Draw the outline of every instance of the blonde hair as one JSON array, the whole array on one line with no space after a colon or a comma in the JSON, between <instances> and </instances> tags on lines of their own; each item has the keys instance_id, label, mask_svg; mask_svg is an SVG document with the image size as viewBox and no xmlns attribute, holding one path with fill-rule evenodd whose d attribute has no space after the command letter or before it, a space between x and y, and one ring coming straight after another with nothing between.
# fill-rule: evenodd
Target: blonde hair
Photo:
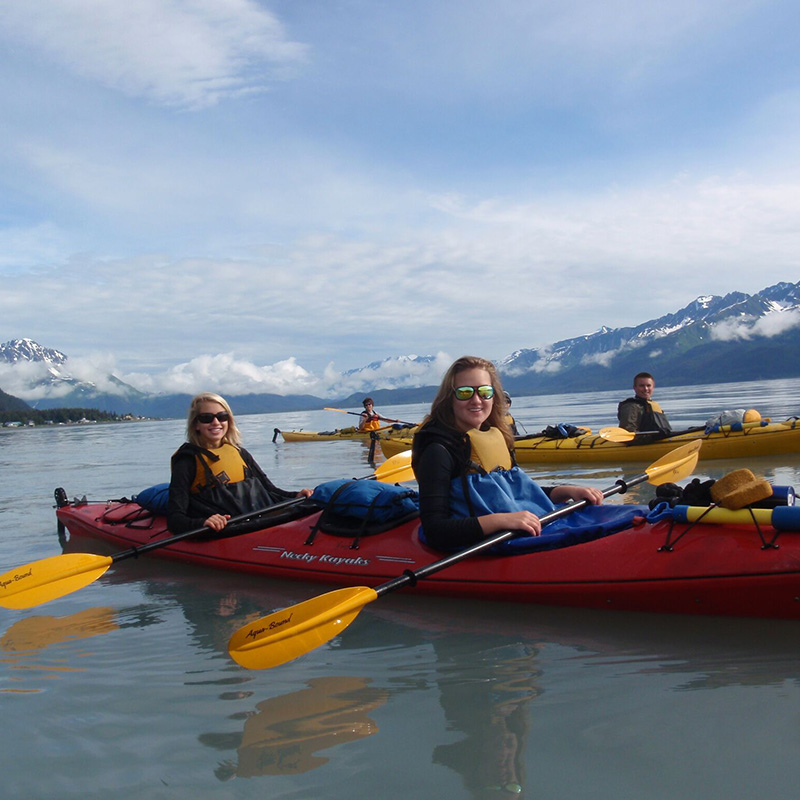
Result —
<instances>
[{"instance_id":1,"label":"blonde hair","mask_svg":"<svg viewBox=\"0 0 800 800\"><path fill-rule=\"evenodd\" d=\"M476 356L462 356L452 363L446 372L432 404L430 412L423 421L423 425L433 419L451 428L456 427L453 409L454 396L453 391L456 386L455 378L458 373L471 369L482 369L489 373L494 392L492 409L484 425L498 428L502 433L510 449L514 444L514 437L507 419L508 406L496 367L491 361Z\"/></svg>"},{"instance_id":2,"label":"blonde hair","mask_svg":"<svg viewBox=\"0 0 800 800\"><path fill-rule=\"evenodd\" d=\"M187 416L187 422L186 435L189 442L197 446L202 446L200 438L196 428L197 416L201 404L211 402L220 405L229 414L228 427L222 442L241 447L241 434L236 424L232 410L226 400L220 395L209 392L205 392L197 395L192 399Z\"/></svg>"}]
</instances>

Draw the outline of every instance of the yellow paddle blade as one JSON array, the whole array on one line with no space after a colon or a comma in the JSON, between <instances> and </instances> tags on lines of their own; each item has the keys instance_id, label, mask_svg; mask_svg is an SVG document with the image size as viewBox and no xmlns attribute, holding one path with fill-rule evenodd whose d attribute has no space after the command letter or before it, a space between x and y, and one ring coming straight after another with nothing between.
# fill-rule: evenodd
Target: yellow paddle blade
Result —
<instances>
[{"instance_id":1,"label":"yellow paddle blade","mask_svg":"<svg viewBox=\"0 0 800 800\"><path fill-rule=\"evenodd\" d=\"M374 589L362 586L339 589L310 599L294 606L272 613L239 629L229 640L229 653L236 662L249 669L265 669L280 665L301 656L325 643L341 632L355 619L362 607L378 597Z\"/></svg>"},{"instance_id":2,"label":"yellow paddle blade","mask_svg":"<svg viewBox=\"0 0 800 800\"><path fill-rule=\"evenodd\" d=\"M648 482L655 486L670 482L676 482L690 475L696 466L703 440L697 439L674 449L653 463L645 470Z\"/></svg>"},{"instance_id":3,"label":"yellow paddle blade","mask_svg":"<svg viewBox=\"0 0 800 800\"><path fill-rule=\"evenodd\" d=\"M388 459L375 470L375 476L378 481L397 483L414 480L415 476L411 464L411 451L409 450L400 453Z\"/></svg>"},{"instance_id":4,"label":"yellow paddle blade","mask_svg":"<svg viewBox=\"0 0 800 800\"><path fill-rule=\"evenodd\" d=\"M634 433L619 427L604 427L599 430L599 436L602 438L610 441L619 443L632 441L635 437Z\"/></svg>"},{"instance_id":5,"label":"yellow paddle blade","mask_svg":"<svg viewBox=\"0 0 800 800\"><path fill-rule=\"evenodd\" d=\"M37 561L9 571L0 576L0 606L11 609L22 609L36 606L78 590L89 584L104 574L113 562L112 557L80 553L55 556Z\"/></svg>"}]
</instances>

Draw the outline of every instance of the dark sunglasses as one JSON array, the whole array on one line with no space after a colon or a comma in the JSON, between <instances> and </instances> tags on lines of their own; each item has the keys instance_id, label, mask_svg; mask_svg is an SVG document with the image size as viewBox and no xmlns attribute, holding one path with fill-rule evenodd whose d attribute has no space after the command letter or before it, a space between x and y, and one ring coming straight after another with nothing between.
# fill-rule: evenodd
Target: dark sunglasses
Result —
<instances>
[{"instance_id":1,"label":"dark sunglasses","mask_svg":"<svg viewBox=\"0 0 800 800\"><path fill-rule=\"evenodd\" d=\"M464 401L469 400L476 392L480 398L486 400L491 399L494 395L494 387L491 385L482 385L477 387L469 386L463 386L455 387L453 391L457 400Z\"/></svg>"},{"instance_id":2,"label":"dark sunglasses","mask_svg":"<svg viewBox=\"0 0 800 800\"><path fill-rule=\"evenodd\" d=\"M211 413L200 413L196 415L196 420L203 424L208 424L212 423L214 419L218 420L220 422L227 422L230 417L229 413L222 411L223 412Z\"/></svg>"}]
</instances>

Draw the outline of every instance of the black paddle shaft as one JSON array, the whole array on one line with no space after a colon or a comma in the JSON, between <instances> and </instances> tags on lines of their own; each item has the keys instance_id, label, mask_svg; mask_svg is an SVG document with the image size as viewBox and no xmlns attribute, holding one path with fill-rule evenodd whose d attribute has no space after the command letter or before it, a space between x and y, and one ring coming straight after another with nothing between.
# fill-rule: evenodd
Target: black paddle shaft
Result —
<instances>
[{"instance_id":1,"label":"black paddle shaft","mask_svg":"<svg viewBox=\"0 0 800 800\"><path fill-rule=\"evenodd\" d=\"M112 563L132 557L136 557L140 554L192 537L212 529L205 527L192 530L140 546L131 548L112 556ZM303 496L298 497L264 508L235 516L228 520L228 525L243 521L247 519L300 504L310 498ZM353 480L362 480L377 479L377 475L373 473ZM391 461L386 461L383 466L387 465Z\"/></svg>"},{"instance_id":2,"label":"black paddle shaft","mask_svg":"<svg viewBox=\"0 0 800 800\"><path fill-rule=\"evenodd\" d=\"M519 531L506 530L479 542L465 549L422 567L415 571L407 570L401 575L375 588L376 595L380 596L405 586L414 586L420 579L437 572L451 565L490 548L497 544L517 536ZM543 526L588 505L588 500L581 500L567 505L542 516L540 520ZM624 494L630 487L646 481L650 478L646 472L627 481L618 480L614 486L603 491L604 498L617 494Z\"/></svg>"},{"instance_id":3,"label":"black paddle shaft","mask_svg":"<svg viewBox=\"0 0 800 800\"><path fill-rule=\"evenodd\" d=\"M379 420L392 423L396 423L410 426L415 428L416 424L407 422L397 419L393 419L384 417L378 414L377 416ZM344 411L344 413L352 415L360 416L365 412ZM340 410L338 409L328 409L331 410Z\"/></svg>"},{"instance_id":4,"label":"black paddle shaft","mask_svg":"<svg viewBox=\"0 0 800 800\"><path fill-rule=\"evenodd\" d=\"M113 563L151 551L212 530L205 526L142 545L133 547L112 556ZM232 517L228 521L228 525L243 521L263 514L297 505L308 499L304 496L291 499L271 506Z\"/></svg>"}]
</instances>

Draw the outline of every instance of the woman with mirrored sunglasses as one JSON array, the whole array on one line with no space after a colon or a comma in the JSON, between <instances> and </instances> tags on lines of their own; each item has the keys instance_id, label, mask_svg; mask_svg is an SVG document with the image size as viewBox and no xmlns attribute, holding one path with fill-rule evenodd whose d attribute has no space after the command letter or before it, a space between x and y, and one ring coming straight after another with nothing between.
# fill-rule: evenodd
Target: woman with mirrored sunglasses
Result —
<instances>
[{"instance_id":1,"label":"woman with mirrored sunglasses","mask_svg":"<svg viewBox=\"0 0 800 800\"><path fill-rule=\"evenodd\" d=\"M200 393L192 399L187 418L187 440L172 457L167 519L169 528L174 534L206 526L217 533L225 527L230 517L267 508L276 503L295 497L310 496L311 489L303 489L296 493L280 489L274 485L241 443L241 436L230 407L224 398L214 393Z\"/></svg>"},{"instance_id":2,"label":"woman with mirrored sunglasses","mask_svg":"<svg viewBox=\"0 0 800 800\"><path fill-rule=\"evenodd\" d=\"M538 536L541 531L539 516L570 500L586 499L593 504L602 503L602 494L598 489L569 485L542 489L515 465L513 453L514 438L508 422L505 394L494 364L482 357L464 356L455 361L446 372L428 415L413 440L412 463L419 487L420 512L422 535L431 546L446 550L467 546L500 531L517 530L526 535Z\"/></svg>"}]
</instances>

